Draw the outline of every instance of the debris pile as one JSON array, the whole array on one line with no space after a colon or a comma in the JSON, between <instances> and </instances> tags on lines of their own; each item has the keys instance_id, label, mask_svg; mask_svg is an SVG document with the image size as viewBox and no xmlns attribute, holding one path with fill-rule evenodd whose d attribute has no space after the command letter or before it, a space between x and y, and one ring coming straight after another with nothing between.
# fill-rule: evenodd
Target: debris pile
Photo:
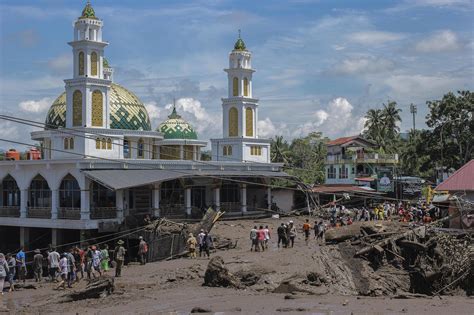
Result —
<instances>
[{"instance_id":1,"label":"debris pile","mask_svg":"<svg viewBox=\"0 0 474 315\"><path fill-rule=\"evenodd\" d=\"M204 285L211 287L228 287L239 288L241 287L240 280L228 270L224 263L224 260L219 256L215 256L210 260L206 271L204 277Z\"/></svg>"},{"instance_id":2,"label":"debris pile","mask_svg":"<svg viewBox=\"0 0 474 315\"><path fill-rule=\"evenodd\" d=\"M88 299L102 298L107 296L113 293L115 288L114 282L114 278L110 276L101 276L101 277L93 279L89 282L85 288L71 293L66 296L66 301L74 301Z\"/></svg>"}]
</instances>

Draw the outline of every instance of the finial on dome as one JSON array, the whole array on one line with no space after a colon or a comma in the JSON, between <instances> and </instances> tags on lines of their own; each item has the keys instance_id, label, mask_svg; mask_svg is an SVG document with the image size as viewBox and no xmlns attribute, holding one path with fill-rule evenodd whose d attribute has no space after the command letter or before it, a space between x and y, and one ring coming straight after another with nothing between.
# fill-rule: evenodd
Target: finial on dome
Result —
<instances>
[{"instance_id":1,"label":"finial on dome","mask_svg":"<svg viewBox=\"0 0 474 315\"><path fill-rule=\"evenodd\" d=\"M181 116L177 114L176 107L175 98L173 98L173 108L172 112L168 117L168 118L173 119L177 119L181 118Z\"/></svg>"},{"instance_id":2,"label":"finial on dome","mask_svg":"<svg viewBox=\"0 0 474 315\"><path fill-rule=\"evenodd\" d=\"M82 14L80 18L86 18L97 19L96 15L95 17L95 12L91 5L89 0L88 0L85 7L84 8L82 12Z\"/></svg>"},{"instance_id":3,"label":"finial on dome","mask_svg":"<svg viewBox=\"0 0 474 315\"><path fill-rule=\"evenodd\" d=\"M238 33L238 38L234 46L234 50L246 50L246 46L244 42L241 37L241 31L239 28Z\"/></svg>"}]
</instances>

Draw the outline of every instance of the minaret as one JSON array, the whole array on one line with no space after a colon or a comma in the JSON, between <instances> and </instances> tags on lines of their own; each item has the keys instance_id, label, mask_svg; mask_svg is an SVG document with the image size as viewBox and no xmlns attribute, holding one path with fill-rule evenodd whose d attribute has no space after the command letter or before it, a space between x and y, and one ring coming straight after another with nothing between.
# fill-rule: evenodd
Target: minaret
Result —
<instances>
[{"instance_id":1,"label":"minaret","mask_svg":"<svg viewBox=\"0 0 474 315\"><path fill-rule=\"evenodd\" d=\"M223 115L223 134L224 138L231 137L258 138L256 123L257 119L258 103L257 99L252 98L252 76L254 71L251 66L251 52L247 50L244 42L241 37L239 29L239 36L234 46L234 48L229 55L229 68L224 70L228 75L228 97L222 99Z\"/></svg>"},{"instance_id":2,"label":"minaret","mask_svg":"<svg viewBox=\"0 0 474 315\"><path fill-rule=\"evenodd\" d=\"M66 126L68 128L80 127L109 128L109 94L111 83L111 74L104 67L104 48L109 44L102 40L102 33L103 21L98 19L89 1L88 1L82 12L82 15L74 22L74 41L67 43L73 47L73 78L65 80L67 97Z\"/></svg>"}]
</instances>

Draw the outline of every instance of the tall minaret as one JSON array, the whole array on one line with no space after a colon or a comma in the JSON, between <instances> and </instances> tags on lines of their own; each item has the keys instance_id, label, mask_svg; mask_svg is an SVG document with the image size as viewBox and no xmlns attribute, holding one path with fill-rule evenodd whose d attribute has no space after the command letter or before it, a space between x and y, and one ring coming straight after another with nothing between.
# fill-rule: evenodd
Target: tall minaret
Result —
<instances>
[{"instance_id":1,"label":"tall minaret","mask_svg":"<svg viewBox=\"0 0 474 315\"><path fill-rule=\"evenodd\" d=\"M229 56L229 68L224 70L228 75L228 97L223 99L223 134L224 138L231 137L258 138L256 122L257 122L258 100L252 97L252 76L254 71L251 66L251 52L247 50L245 44L240 35L239 29L239 36Z\"/></svg>"},{"instance_id":2,"label":"tall minaret","mask_svg":"<svg viewBox=\"0 0 474 315\"><path fill-rule=\"evenodd\" d=\"M104 128L109 128L109 94L111 83L110 76L104 76L104 49L109 43L102 41L102 33L103 21L98 19L89 1L88 1L82 12L82 15L74 22L74 41L67 43L73 47L73 78L65 80L66 86L67 109L66 114L66 128L81 127Z\"/></svg>"}]
</instances>

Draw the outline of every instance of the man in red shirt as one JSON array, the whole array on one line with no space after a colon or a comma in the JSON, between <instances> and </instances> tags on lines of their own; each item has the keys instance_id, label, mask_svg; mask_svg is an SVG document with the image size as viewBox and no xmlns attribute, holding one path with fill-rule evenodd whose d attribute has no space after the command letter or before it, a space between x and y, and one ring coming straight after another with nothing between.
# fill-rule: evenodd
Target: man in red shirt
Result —
<instances>
[{"instance_id":1,"label":"man in red shirt","mask_svg":"<svg viewBox=\"0 0 474 315\"><path fill-rule=\"evenodd\" d=\"M257 234L258 246L260 246L263 252L265 249L265 232L263 226L261 225L257 231Z\"/></svg>"}]
</instances>

